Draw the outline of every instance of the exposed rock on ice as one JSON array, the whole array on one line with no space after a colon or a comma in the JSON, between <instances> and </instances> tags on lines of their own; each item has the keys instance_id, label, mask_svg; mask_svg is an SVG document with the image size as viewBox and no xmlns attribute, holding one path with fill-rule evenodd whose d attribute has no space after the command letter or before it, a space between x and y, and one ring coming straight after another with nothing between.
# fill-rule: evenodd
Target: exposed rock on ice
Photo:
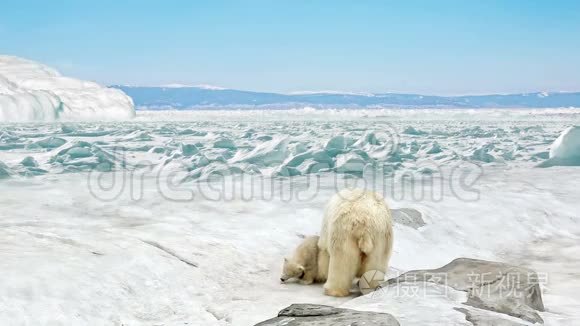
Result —
<instances>
[{"instance_id":1,"label":"exposed rock on ice","mask_svg":"<svg viewBox=\"0 0 580 326\"><path fill-rule=\"evenodd\" d=\"M431 270L416 270L405 273L396 278L388 280L384 286L409 282L429 282L448 286L459 291L467 291L468 295L464 305L508 315L533 323L544 323L537 311L544 311L544 307L538 275L535 271L525 268L504 263L464 258L459 258L440 268Z\"/></svg>"},{"instance_id":2,"label":"exposed rock on ice","mask_svg":"<svg viewBox=\"0 0 580 326\"><path fill-rule=\"evenodd\" d=\"M540 167L559 166L580 166L580 126L572 126L562 132L559 137L555 140L550 149L549 155L549 159L541 164Z\"/></svg>"},{"instance_id":3,"label":"exposed rock on ice","mask_svg":"<svg viewBox=\"0 0 580 326\"><path fill-rule=\"evenodd\" d=\"M393 220L397 223L416 229L418 229L426 224L422 217L421 212L415 209L409 208L403 208L399 209L392 209L391 211Z\"/></svg>"},{"instance_id":4,"label":"exposed rock on ice","mask_svg":"<svg viewBox=\"0 0 580 326\"><path fill-rule=\"evenodd\" d=\"M475 326L526 326L526 324L512 320L498 314L497 316L483 311L474 309L470 310L466 308L460 307L454 307L455 310L465 314L465 320L469 322Z\"/></svg>"},{"instance_id":5,"label":"exposed rock on ice","mask_svg":"<svg viewBox=\"0 0 580 326\"><path fill-rule=\"evenodd\" d=\"M427 270L415 270L404 273L383 283L375 292L359 297L345 303L340 307L359 310L391 313L402 325L466 325L487 326L494 325L511 326L530 325L536 323L543 323L544 306L538 274L534 270L504 263L466 258L458 258L440 268Z\"/></svg>"},{"instance_id":6,"label":"exposed rock on ice","mask_svg":"<svg viewBox=\"0 0 580 326\"><path fill-rule=\"evenodd\" d=\"M412 325L470 325L468 321L478 326L501 325L509 326L526 325L544 322L539 313L545 311L537 273L530 269L504 263L466 258L459 258L438 269L409 271L385 282L374 292L349 301L337 308L326 306L306 304L294 304L279 312L278 317L263 322L256 325L352 325L356 324L391 325L407 324Z\"/></svg>"},{"instance_id":7,"label":"exposed rock on ice","mask_svg":"<svg viewBox=\"0 0 580 326\"><path fill-rule=\"evenodd\" d=\"M291 325L295 326L306 325L334 326L361 325L396 326L400 325L396 318L387 313L370 312L366 311L360 311L349 309L335 308L330 306L310 304L294 304L279 312L278 317L265 321L255 326L280 325Z\"/></svg>"},{"instance_id":8,"label":"exposed rock on ice","mask_svg":"<svg viewBox=\"0 0 580 326\"><path fill-rule=\"evenodd\" d=\"M132 100L120 90L116 89L103 87L95 83L61 76L56 70L35 62L12 56L0 55L0 122L7 121L43 121L66 120L121 120L133 118L135 114Z\"/></svg>"}]
</instances>

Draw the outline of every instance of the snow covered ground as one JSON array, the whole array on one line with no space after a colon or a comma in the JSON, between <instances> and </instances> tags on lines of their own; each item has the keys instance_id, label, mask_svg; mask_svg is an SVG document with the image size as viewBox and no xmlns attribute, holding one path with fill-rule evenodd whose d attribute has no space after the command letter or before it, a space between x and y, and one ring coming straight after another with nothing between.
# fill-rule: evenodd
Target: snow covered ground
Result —
<instances>
[{"instance_id":1,"label":"snow covered ground","mask_svg":"<svg viewBox=\"0 0 580 326\"><path fill-rule=\"evenodd\" d=\"M323 296L321 287L279 283L282 260L300 240L300 235L318 233L324 204L336 190L346 186L366 186L382 193L393 208L415 208L423 214L424 227L395 224L395 247L389 273L395 275L408 270L440 267L459 256L503 261L531 267L545 277L542 283L546 312L540 313L547 325L575 325L580 323L580 304L577 251L580 245L580 190L577 186L580 166L535 167L550 158L550 146L566 128L580 122L580 113L570 110L402 111L325 111L298 110L273 112L139 112L135 121L112 123L0 124L0 234L0 323L10 325L57 324L250 325L271 317L291 303L316 303L392 313L403 325L468 325L463 314L447 308L460 305L465 294L450 291L439 295L434 288L423 295L438 296L431 300L391 293L339 299ZM326 167L311 168L323 162Z\"/></svg>"}]
</instances>

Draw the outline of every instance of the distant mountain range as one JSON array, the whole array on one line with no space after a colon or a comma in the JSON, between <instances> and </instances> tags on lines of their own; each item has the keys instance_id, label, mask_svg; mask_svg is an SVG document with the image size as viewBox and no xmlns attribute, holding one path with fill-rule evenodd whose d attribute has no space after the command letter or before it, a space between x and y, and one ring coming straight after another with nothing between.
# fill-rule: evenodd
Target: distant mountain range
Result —
<instances>
[{"instance_id":1,"label":"distant mountain range","mask_svg":"<svg viewBox=\"0 0 580 326\"><path fill-rule=\"evenodd\" d=\"M133 98L136 108L153 110L174 109L182 110L208 108L278 109L293 108L301 106L309 106L317 108L362 108L385 107L425 107L486 108L541 108L580 107L580 92L571 93L561 92L548 93L544 92L498 95L448 96L436 96L412 94L385 93L379 94L366 94L327 92L314 92L290 94L245 91L204 86L171 85L155 87L146 87L113 85L112 88L120 89Z\"/></svg>"}]
</instances>

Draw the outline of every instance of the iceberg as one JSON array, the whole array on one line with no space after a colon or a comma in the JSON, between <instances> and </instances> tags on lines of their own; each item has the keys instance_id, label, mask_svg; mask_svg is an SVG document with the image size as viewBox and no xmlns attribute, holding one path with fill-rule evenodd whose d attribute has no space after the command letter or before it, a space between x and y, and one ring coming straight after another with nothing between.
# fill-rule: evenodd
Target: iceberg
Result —
<instances>
[{"instance_id":1,"label":"iceberg","mask_svg":"<svg viewBox=\"0 0 580 326\"><path fill-rule=\"evenodd\" d=\"M0 122L52 121L61 120L69 121L100 120L124 120L134 118L135 112L132 99L120 90L101 86L95 83L62 76L54 69L32 61L12 56L0 55Z\"/></svg>"},{"instance_id":2,"label":"iceberg","mask_svg":"<svg viewBox=\"0 0 580 326\"><path fill-rule=\"evenodd\" d=\"M563 131L557 139L555 140L550 149L549 155L549 159L541 163L538 167L565 166L580 166L580 126L572 126Z\"/></svg>"}]
</instances>

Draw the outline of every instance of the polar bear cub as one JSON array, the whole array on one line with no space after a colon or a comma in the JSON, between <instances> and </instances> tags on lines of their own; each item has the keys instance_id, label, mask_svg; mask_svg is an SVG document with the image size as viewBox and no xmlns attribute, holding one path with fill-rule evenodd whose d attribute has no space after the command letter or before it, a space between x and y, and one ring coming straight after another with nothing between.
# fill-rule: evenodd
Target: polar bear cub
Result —
<instances>
[{"instance_id":1,"label":"polar bear cub","mask_svg":"<svg viewBox=\"0 0 580 326\"><path fill-rule=\"evenodd\" d=\"M382 197L374 192L365 191L361 189L344 189L332 197L325 210L321 233L318 244L322 257L329 257L327 280L324 286L325 295L341 297L349 295L353 280L361 276L368 271L378 271L385 273L387 269L393 246L393 236L392 219L390 210ZM374 288L379 286L380 280L373 280L369 287Z\"/></svg>"},{"instance_id":2,"label":"polar bear cub","mask_svg":"<svg viewBox=\"0 0 580 326\"><path fill-rule=\"evenodd\" d=\"M285 282L291 279L297 279L302 284L308 284L325 282L327 277L326 275L328 268L328 258L322 257L323 253L318 248L319 236L308 236L303 241L295 250L293 256L290 258L285 258L282 273L280 280Z\"/></svg>"}]
</instances>

